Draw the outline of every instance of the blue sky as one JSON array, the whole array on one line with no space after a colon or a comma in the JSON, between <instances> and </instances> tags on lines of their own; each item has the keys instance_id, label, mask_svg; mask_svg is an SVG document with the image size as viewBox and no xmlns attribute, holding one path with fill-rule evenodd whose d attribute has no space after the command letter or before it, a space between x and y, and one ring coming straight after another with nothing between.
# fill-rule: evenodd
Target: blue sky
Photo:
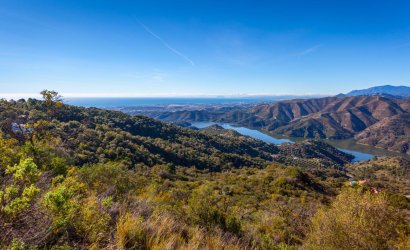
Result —
<instances>
[{"instance_id":1,"label":"blue sky","mask_svg":"<svg viewBox=\"0 0 410 250\"><path fill-rule=\"evenodd\" d=\"M64 95L93 96L151 96L264 94L268 95L293 94L332 94L384 84L410 86L410 1L327 1L174 1L167 1L41 0L0 0L0 93L36 93L44 89L55 89Z\"/></svg>"}]
</instances>

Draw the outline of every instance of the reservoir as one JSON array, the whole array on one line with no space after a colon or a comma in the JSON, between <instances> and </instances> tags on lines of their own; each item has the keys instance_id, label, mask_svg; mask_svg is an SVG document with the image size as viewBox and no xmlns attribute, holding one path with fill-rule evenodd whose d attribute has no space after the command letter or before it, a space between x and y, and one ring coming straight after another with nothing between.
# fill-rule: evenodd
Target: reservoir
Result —
<instances>
[{"instance_id":1,"label":"reservoir","mask_svg":"<svg viewBox=\"0 0 410 250\"><path fill-rule=\"evenodd\" d=\"M201 129L216 124L226 129L231 129L243 135L258 139L268 143L278 144L287 143L292 143L296 140L301 140L300 138L296 139L290 138L277 138L272 135L265 134L258 130L251 129L244 127L236 126L226 123L204 122L194 122L190 124L194 127ZM354 156L353 162L356 162L370 160L377 155L360 151L350 148L344 147L340 147L340 145L337 145L337 141L331 140L333 141L325 140L327 142L332 145L336 147L340 150L346 153L350 154Z\"/></svg>"}]
</instances>

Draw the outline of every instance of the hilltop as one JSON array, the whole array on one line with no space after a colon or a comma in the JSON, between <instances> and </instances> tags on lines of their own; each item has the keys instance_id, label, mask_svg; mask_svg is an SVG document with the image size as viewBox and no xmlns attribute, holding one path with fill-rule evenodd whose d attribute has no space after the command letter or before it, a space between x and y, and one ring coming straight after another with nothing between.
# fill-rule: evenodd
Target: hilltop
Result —
<instances>
[{"instance_id":1,"label":"hilltop","mask_svg":"<svg viewBox=\"0 0 410 250\"><path fill-rule=\"evenodd\" d=\"M374 141L389 141L389 144L379 143L379 147L404 153L410 153L408 147L410 136L405 119L410 112L410 100L391 98L376 95L370 96L329 97L310 99L298 99L257 105L240 109L226 110L212 109L192 111L184 111L156 113L153 117L165 121L184 121L188 122L203 121L209 121L231 123L258 129L277 134L293 137L313 138L342 139L357 138L361 143L374 146ZM402 131L397 135L397 140L386 137L393 138L391 134L371 132L380 127L391 131L394 125L395 130ZM392 122L388 122L390 118L394 118Z\"/></svg>"}]
</instances>

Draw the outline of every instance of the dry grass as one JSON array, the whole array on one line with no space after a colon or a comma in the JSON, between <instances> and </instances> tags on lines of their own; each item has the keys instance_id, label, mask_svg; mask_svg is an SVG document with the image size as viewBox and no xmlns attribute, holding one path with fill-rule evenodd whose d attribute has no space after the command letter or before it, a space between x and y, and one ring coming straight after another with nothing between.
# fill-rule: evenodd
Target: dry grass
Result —
<instances>
[{"instance_id":1,"label":"dry grass","mask_svg":"<svg viewBox=\"0 0 410 250\"><path fill-rule=\"evenodd\" d=\"M155 215L144 222L142 218L130 213L126 213L120 217L116 227L116 247L119 249L143 249L162 250L183 249L181 250L202 249L216 250L223 249L229 250L240 249L247 249L248 247L240 242L237 238L227 234L225 234L218 230L214 232L209 232L196 226L188 226L181 222L177 221L169 215L165 214Z\"/></svg>"},{"instance_id":2,"label":"dry grass","mask_svg":"<svg viewBox=\"0 0 410 250\"><path fill-rule=\"evenodd\" d=\"M126 249L145 249L145 240L146 236L142 219L130 213L127 213L119 217L116 227L116 242L117 248L121 250Z\"/></svg>"}]
</instances>

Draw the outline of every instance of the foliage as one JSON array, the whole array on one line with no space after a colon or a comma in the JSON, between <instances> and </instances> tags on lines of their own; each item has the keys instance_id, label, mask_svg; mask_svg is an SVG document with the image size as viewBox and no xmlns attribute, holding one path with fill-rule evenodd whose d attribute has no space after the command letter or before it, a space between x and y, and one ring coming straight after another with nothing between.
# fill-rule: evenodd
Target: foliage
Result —
<instances>
[{"instance_id":1,"label":"foliage","mask_svg":"<svg viewBox=\"0 0 410 250\"><path fill-rule=\"evenodd\" d=\"M15 139L9 138L11 139L6 139L2 133L0 133L0 173L3 173L7 167L7 166L12 165L13 165L18 162L19 156L17 152L17 147L18 141Z\"/></svg>"},{"instance_id":2,"label":"foliage","mask_svg":"<svg viewBox=\"0 0 410 250\"><path fill-rule=\"evenodd\" d=\"M82 204L81 208L79 209L78 216L74 218L74 226L78 233L82 234L90 242L96 244L100 243L106 236L109 232L110 217L101 207L96 197L91 195L81 202Z\"/></svg>"},{"instance_id":3,"label":"foliage","mask_svg":"<svg viewBox=\"0 0 410 250\"><path fill-rule=\"evenodd\" d=\"M32 159L28 158L13 166L9 166L6 170L6 174L11 175L11 184L4 186L4 189L0 190L0 212L10 217L14 217L21 213L29 207L31 202L35 196L39 193L40 189L35 186L34 184L37 180L41 174L37 166Z\"/></svg>"},{"instance_id":4,"label":"foliage","mask_svg":"<svg viewBox=\"0 0 410 250\"><path fill-rule=\"evenodd\" d=\"M138 218L138 217L128 212L121 216L118 221L116 227L116 240L117 248L121 250L126 249L146 249L146 237L143 224L142 218Z\"/></svg>"},{"instance_id":5,"label":"foliage","mask_svg":"<svg viewBox=\"0 0 410 250\"><path fill-rule=\"evenodd\" d=\"M403 220L400 216L399 211L390 205L387 197L385 193L376 194L360 189L347 189L340 194L332 204L330 208L319 210L312 220L312 230L308 237L307 248L312 249L388 249L392 247L399 236L399 231L404 224Z\"/></svg>"},{"instance_id":6,"label":"foliage","mask_svg":"<svg viewBox=\"0 0 410 250\"><path fill-rule=\"evenodd\" d=\"M339 248L350 242L356 248L382 248L407 246L409 233L403 224L409 220L400 212L408 208L408 200L404 195L407 189L406 169L399 160L385 160L389 166L380 161L368 167L371 173L349 166L350 173L370 179L364 190L371 190L375 187L389 191L378 195L365 191L340 189L347 180L342 164L346 157L323 143L310 141L281 148L231 133L229 139L217 133L209 134L175 126L139 116L129 116L122 113L91 108L87 109L65 105L56 105L58 93L47 93L45 102L32 99L25 101L0 101L0 249L28 249L35 247L42 249L258 249ZM10 125L17 122L29 129L14 133ZM385 181L398 178L393 186Z\"/></svg>"},{"instance_id":7,"label":"foliage","mask_svg":"<svg viewBox=\"0 0 410 250\"><path fill-rule=\"evenodd\" d=\"M70 226L74 226L73 223L77 217L78 214L81 207L80 203L80 199L86 194L85 185L77 180L73 169L68 177L64 178L55 177L59 180L63 180L61 183L57 182L51 190L45 194L44 200L44 204L46 208L50 210L54 217L53 222L53 227L55 232L66 231Z\"/></svg>"},{"instance_id":8,"label":"foliage","mask_svg":"<svg viewBox=\"0 0 410 250\"><path fill-rule=\"evenodd\" d=\"M7 250L34 250L38 249L37 247L29 246L28 246L22 241L18 239L13 239L11 243L7 248Z\"/></svg>"},{"instance_id":9,"label":"foliage","mask_svg":"<svg viewBox=\"0 0 410 250\"><path fill-rule=\"evenodd\" d=\"M12 166L7 167L6 172L6 174L12 174L15 182L27 183L31 183L35 182L38 177L39 177L40 173L37 166L33 161L31 158L29 158L22 161L18 165Z\"/></svg>"}]
</instances>

